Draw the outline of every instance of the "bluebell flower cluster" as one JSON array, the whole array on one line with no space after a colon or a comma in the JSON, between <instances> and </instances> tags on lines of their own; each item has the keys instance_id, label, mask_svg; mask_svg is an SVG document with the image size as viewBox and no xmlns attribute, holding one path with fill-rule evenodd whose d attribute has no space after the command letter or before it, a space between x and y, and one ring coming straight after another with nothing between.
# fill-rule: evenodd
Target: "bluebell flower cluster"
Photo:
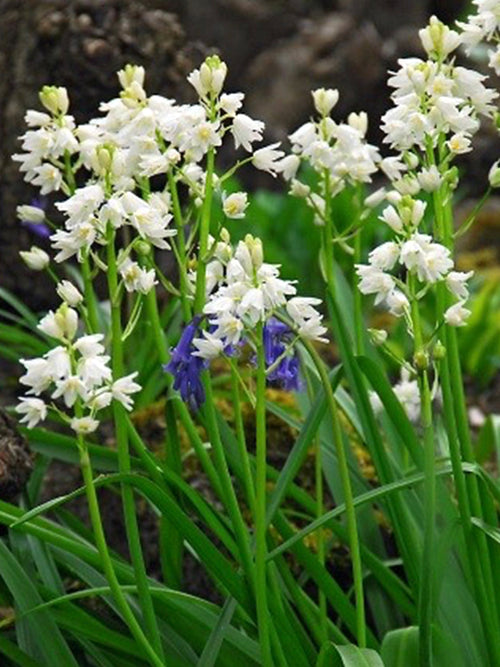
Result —
<instances>
[{"instance_id":1,"label":"bluebell flower cluster","mask_svg":"<svg viewBox=\"0 0 500 667\"><path fill-rule=\"evenodd\" d=\"M205 402L205 393L201 378L202 371L208 368L209 361L198 356L193 340L202 333L201 325L202 317L196 316L185 328L177 345L171 352L171 361L163 366L163 370L173 375L174 379L173 389L180 391L182 400L196 410ZM293 336L292 330L285 324L272 317L263 327L263 338L266 368L271 368L285 352ZM299 370L299 359L296 352L285 354L268 375L268 381L277 383L287 391L299 390L301 386ZM226 345L223 350L225 356L237 356L239 352L239 347L246 342L242 339L237 345Z\"/></svg>"},{"instance_id":2,"label":"bluebell flower cluster","mask_svg":"<svg viewBox=\"0 0 500 667\"><path fill-rule=\"evenodd\" d=\"M263 331L263 339L266 367L269 368L284 354L293 334L292 330L284 323L274 318L270 318L264 326ZM268 375L268 381L272 382L276 382L285 390L291 391L300 389L299 361L298 355L295 350L293 352L284 356Z\"/></svg>"},{"instance_id":3,"label":"bluebell flower cluster","mask_svg":"<svg viewBox=\"0 0 500 667\"><path fill-rule=\"evenodd\" d=\"M205 402L205 393L201 379L201 372L208 367L208 361L194 355L196 349L193 345L193 339L201 334L200 329L201 317L197 316L187 325L176 347L172 350L170 362L163 366L163 370L172 374L174 378L174 382L173 387L180 392L182 400L187 403L194 409L198 409Z\"/></svg>"}]
</instances>

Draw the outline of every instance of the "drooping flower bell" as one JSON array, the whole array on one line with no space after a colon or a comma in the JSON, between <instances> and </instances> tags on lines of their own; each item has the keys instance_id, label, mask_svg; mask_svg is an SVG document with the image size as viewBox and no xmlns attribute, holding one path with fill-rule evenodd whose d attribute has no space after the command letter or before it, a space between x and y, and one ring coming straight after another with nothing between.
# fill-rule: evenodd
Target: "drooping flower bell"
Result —
<instances>
[{"instance_id":1,"label":"drooping flower bell","mask_svg":"<svg viewBox=\"0 0 500 667\"><path fill-rule=\"evenodd\" d=\"M186 326L176 347L172 350L170 363L163 365L164 371L169 372L174 378L174 382L173 387L180 392L183 401L190 404L194 409L198 409L205 402L205 393L201 379L201 372L208 367L208 361L195 355L196 349L193 343L193 339L200 334L200 325L201 319L198 315Z\"/></svg>"},{"instance_id":2,"label":"drooping flower bell","mask_svg":"<svg viewBox=\"0 0 500 667\"><path fill-rule=\"evenodd\" d=\"M269 372L267 377L268 381L279 383L282 388L288 391L300 390L299 363L299 359L295 348L291 354L285 354L288 345L291 341L293 333L289 327L275 318L270 318L263 327L263 335L264 351L266 366L269 369L275 364L277 365ZM276 363L281 358L280 363Z\"/></svg>"}]
</instances>

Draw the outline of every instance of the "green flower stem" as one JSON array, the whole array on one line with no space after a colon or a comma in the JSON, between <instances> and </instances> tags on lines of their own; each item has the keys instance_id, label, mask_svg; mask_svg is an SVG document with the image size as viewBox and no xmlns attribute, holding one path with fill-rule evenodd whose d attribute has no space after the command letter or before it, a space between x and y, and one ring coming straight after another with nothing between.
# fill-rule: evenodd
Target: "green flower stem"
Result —
<instances>
[{"instance_id":1,"label":"green flower stem","mask_svg":"<svg viewBox=\"0 0 500 667\"><path fill-rule=\"evenodd\" d=\"M433 578L434 541L436 502L435 453L435 445L432 412L432 406L428 375L425 369L419 381L422 411L422 424L424 435L424 513L425 520L422 564L418 606L419 629L420 635L419 657L421 667L432 667L433 662L432 645L433 596L434 585Z\"/></svg>"},{"instance_id":2,"label":"green flower stem","mask_svg":"<svg viewBox=\"0 0 500 667\"><path fill-rule=\"evenodd\" d=\"M344 447L337 406L330 382L322 360L312 344L307 341L303 342L320 376L325 393L332 427L332 434L337 455L339 470L346 508L346 512L348 539L351 555L356 608L356 638L360 648L366 648L366 628L363 583L363 577L355 509L346 453Z\"/></svg>"},{"instance_id":3,"label":"green flower stem","mask_svg":"<svg viewBox=\"0 0 500 667\"><path fill-rule=\"evenodd\" d=\"M199 246L198 261L196 277L196 287L194 309L194 313L201 313L205 302L206 282L206 266L210 225L211 210L213 190L213 181L215 158L215 152L214 148L210 148L207 154L206 177L205 188L199 235Z\"/></svg>"},{"instance_id":4,"label":"green flower stem","mask_svg":"<svg viewBox=\"0 0 500 667\"><path fill-rule=\"evenodd\" d=\"M96 544L101 560L103 570L110 587L112 593L124 619L128 626L132 635L145 652L151 665L158 667L164 667L164 661L153 648L144 634L125 597L113 567L104 532L95 487L93 481L93 474L89 454L84 442L83 437L78 435L78 445L80 456L80 464L86 491L90 517ZM161 646L158 633L155 637L157 643Z\"/></svg>"},{"instance_id":5,"label":"green flower stem","mask_svg":"<svg viewBox=\"0 0 500 667\"><path fill-rule=\"evenodd\" d=\"M140 602L148 635L157 652L162 656L162 649L153 605L144 563L137 520L135 503L132 488L127 485L122 485L122 496L126 530L130 553L138 588ZM115 248L115 231L110 227L107 236L107 256L108 270L107 274L109 295L111 305L112 363L113 378L118 379L124 375L124 367L120 303L117 299L118 291L118 278ZM122 404L115 400L113 404L113 412L117 445L118 464L120 473L129 473L131 469L128 442L128 431L125 408Z\"/></svg>"},{"instance_id":6,"label":"green flower stem","mask_svg":"<svg viewBox=\"0 0 500 667\"><path fill-rule=\"evenodd\" d=\"M433 662L432 645L433 595L434 587L432 562L433 558L436 505L435 445L432 412L432 404L428 373L425 358L419 358L419 355L424 355L424 345L418 300L416 296L417 288L415 276L409 273L407 278L411 305L411 315L414 343L414 353L417 364L425 365L418 379L421 406L421 418L424 437L424 535L419 588L418 613L420 638L419 651L420 667L432 667Z\"/></svg>"},{"instance_id":7,"label":"green flower stem","mask_svg":"<svg viewBox=\"0 0 500 667\"><path fill-rule=\"evenodd\" d=\"M261 660L264 667L272 667L273 663L270 644L269 613L267 597L267 583L266 560L267 554L266 531L266 460L267 456L266 411L266 399L265 395L266 383L266 372L265 355L263 341L263 325L260 321L256 328L256 343L257 361L256 384L256 453L255 506L255 548L256 594L257 617L261 652Z\"/></svg>"},{"instance_id":8,"label":"green flower stem","mask_svg":"<svg viewBox=\"0 0 500 667\"><path fill-rule=\"evenodd\" d=\"M363 333L365 328L363 314L363 301L361 292L357 287L353 290L354 310L354 326L355 332L356 354L359 355L364 355L364 344ZM361 228L354 238L354 250L353 265L359 264L361 261L361 251L362 247L361 240Z\"/></svg>"},{"instance_id":9,"label":"green flower stem","mask_svg":"<svg viewBox=\"0 0 500 667\"><path fill-rule=\"evenodd\" d=\"M241 405L240 386L240 379L233 359L230 360L231 374L231 387L233 404L235 427L238 445L238 453L242 464L244 488L248 505L252 513L255 513L255 489L251 466L246 444L245 430Z\"/></svg>"},{"instance_id":10,"label":"green flower stem","mask_svg":"<svg viewBox=\"0 0 500 667\"><path fill-rule=\"evenodd\" d=\"M99 331L98 304L91 277L90 263L88 253L83 253L81 264L82 274L84 289L85 303L87 307L88 323L90 329L90 333L95 333Z\"/></svg>"},{"instance_id":11,"label":"green flower stem","mask_svg":"<svg viewBox=\"0 0 500 667\"><path fill-rule=\"evenodd\" d=\"M171 196L174 219L177 231L177 244L179 255L179 275L181 298L181 303L184 322L189 322L192 316L190 303L188 299L189 290L189 286L187 274L187 258L186 245L184 231L184 224L177 186L172 170L168 171L168 183Z\"/></svg>"}]
</instances>

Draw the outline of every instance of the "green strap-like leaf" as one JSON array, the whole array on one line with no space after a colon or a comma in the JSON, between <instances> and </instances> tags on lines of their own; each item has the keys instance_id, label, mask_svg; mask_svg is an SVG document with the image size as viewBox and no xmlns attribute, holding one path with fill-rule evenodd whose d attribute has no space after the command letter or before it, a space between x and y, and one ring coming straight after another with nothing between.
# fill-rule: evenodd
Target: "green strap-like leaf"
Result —
<instances>
[{"instance_id":1,"label":"green strap-like leaf","mask_svg":"<svg viewBox=\"0 0 500 667\"><path fill-rule=\"evenodd\" d=\"M39 611L29 621L29 632L33 636L40 651L45 656L46 664L56 667L77 667L77 663L53 617L46 611ZM0 575L13 596L16 606L22 613L43 602L41 597L31 580L24 571L22 566L13 555L3 541L0 541Z\"/></svg>"},{"instance_id":2,"label":"green strap-like leaf","mask_svg":"<svg viewBox=\"0 0 500 667\"><path fill-rule=\"evenodd\" d=\"M356 646L351 644L345 645L337 645L330 642L324 644L320 652L316 665L316 667L384 667L384 663L379 655L376 651L369 649L361 649Z\"/></svg>"}]
</instances>

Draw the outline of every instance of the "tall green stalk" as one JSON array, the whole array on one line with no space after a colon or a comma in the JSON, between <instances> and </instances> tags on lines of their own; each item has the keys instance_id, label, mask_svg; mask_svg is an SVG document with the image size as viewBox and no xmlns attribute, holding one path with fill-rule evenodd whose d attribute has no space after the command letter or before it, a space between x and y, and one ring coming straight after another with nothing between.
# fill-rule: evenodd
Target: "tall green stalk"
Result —
<instances>
[{"instance_id":1,"label":"tall green stalk","mask_svg":"<svg viewBox=\"0 0 500 667\"><path fill-rule=\"evenodd\" d=\"M213 191L213 180L215 164L215 150L212 146L208 151L207 155L205 185L205 189L200 223L198 261L196 277L196 287L194 309L194 313L201 313L205 302L206 282L206 267L210 226L210 221ZM214 113L213 103L212 107L211 118Z\"/></svg>"},{"instance_id":2,"label":"tall green stalk","mask_svg":"<svg viewBox=\"0 0 500 667\"><path fill-rule=\"evenodd\" d=\"M95 333L99 331L98 303L92 282L90 264L88 254L84 252L81 264L84 289L85 303L87 308L88 322L90 333Z\"/></svg>"},{"instance_id":3,"label":"tall green stalk","mask_svg":"<svg viewBox=\"0 0 500 667\"><path fill-rule=\"evenodd\" d=\"M269 614L267 598L267 585L266 562L267 553L266 532L266 457L267 451L265 390L266 386L266 372L265 355L263 343L263 324L259 323L256 330L257 362L256 385L256 468L255 491L255 539L256 543L255 552L256 600L260 647L262 664L266 667L272 667L273 663L270 642Z\"/></svg>"},{"instance_id":4,"label":"tall green stalk","mask_svg":"<svg viewBox=\"0 0 500 667\"><path fill-rule=\"evenodd\" d=\"M162 649L153 604L146 573L139 533L133 490L127 485L122 485L122 496L127 537L133 567L136 578L140 602L148 635L157 652L162 656ZM115 231L110 227L107 236L107 259L108 269L107 274L109 295L111 306L111 351L113 376L116 380L124 375L124 361L122 337L121 312L121 306L118 293L118 277L115 248ZM128 430L125 409L121 403L115 400L113 404L113 411L119 469L120 473L129 473L131 469L128 442Z\"/></svg>"},{"instance_id":5,"label":"tall green stalk","mask_svg":"<svg viewBox=\"0 0 500 667\"><path fill-rule=\"evenodd\" d=\"M181 297L181 303L184 322L190 321L191 317L191 305L188 299L189 291L189 284L187 274L187 257L184 227L184 222L182 214L177 186L172 170L168 171L168 183L172 201L172 207L177 233L176 239L179 255L179 266L178 266Z\"/></svg>"},{"instance_id":6,"label":"tall green stalk","mask_svg":"<svg viewBox=\"0 0 500 667\"><path fill-rule=\"evenodd\" d=\"M363 308L363 303L361 291L358 289L354 289L353 297L354 305L354 322L355 332L356 354L360 355L364 354L364 331ZM355 265L361 263L361 251L362 247L361 238L361 230L359 230L354 239L354 249L353 264Z\"/></svg>"},{"instance_id":7,"label":"tall green stalk","mask_svg":"<svg viewBox=\"0 0 500 667\"><path fill-rule=\"evenodd\" d=\"M434 541L436 502L435 453L435 445L432 414L432 408L428 374L425 369L419 381L421 401L422 426L424 435L424 541L418 607L420 638L419 655L421 667L432 667L433 663L432 644L433 597L434 582L433 577Z\"/></svg>"},{"instance_id":8,"label":"tall green stalk","mask_svg":"<svg viewBox=\"0 0 500 667\"><path fill-rule=\"evenodd\" d=\"M408 285L410 293L412 326L413 330L415 364L420 371L418 381L421 405L421 419L424 442L424 535L419 588L418 613L420 638L419 651L420 667L432 667L433 662L432 643L433 597L434 584L432 564L433 558L436 505L436 496L435 445L430 387L427 367L428 363L422 332L419 306L416 294L415 276L408 274Z\"/></svg>"}]
</instances>

